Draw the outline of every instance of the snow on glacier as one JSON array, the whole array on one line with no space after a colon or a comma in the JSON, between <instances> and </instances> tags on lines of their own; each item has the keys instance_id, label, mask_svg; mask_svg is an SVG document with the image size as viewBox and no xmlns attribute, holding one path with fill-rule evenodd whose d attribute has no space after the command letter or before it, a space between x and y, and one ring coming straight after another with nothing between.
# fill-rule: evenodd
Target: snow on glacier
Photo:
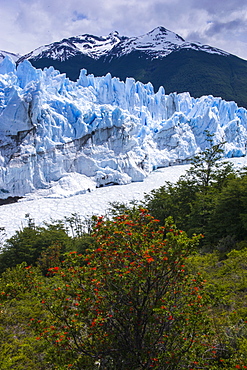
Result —
<instances>
[{"instance_id":1,"label":"snow on glacier","mask_svg":"<svg viewBox=\"0 0 247 370\"><path fill-rule=\"evenodd\" d=\"M91 191L98 187L113 184L122 185L142 180L155 169L185 162L200 150L205 148L205 129L214 134L215 142L225 140L225 157L246 156L247 126L247 111L237 106L235 102L228 102L212 96L206 96L196 99L187 93L166 95L163 86L155 93L151 82L145 85L128 77L124 83L108 74L103 77L95 77L82 70L76 82L71 81L52 67L43 70L35 69L27 60L17 65L7 56L0 65L0 198L6 198L10 196L22 196L32 193L48 198L70 196Z\"/></svg>"},{"instance_id":2,"label":"snow on glacier","mask_svg":"<svg viewBox=\"0 0 247 370\"><path fill-rule=\"evenodd\" d=\"M175 182L181 174L183 174L188 165L179 165L181 166L168 167L154 171L141 182L134 182L124 185L109 186L98 188L93 191L82 194L78 194L68 197L60 197L61 193L59 190L54 196L44 197L38 193L30 194L16 203L0 206L0 227L4 229L5 236L4 239L13 235L15 231L19 230L27 225L26 218L27 213L32 218L37 226L42 225L43 222L51 222L51 220L64 220L64 217L68 217L73 214L77 214L83 219L95 215L104 215L109 207L109 202L116 202L127 203L134 200L139 201L143 199L144 194L164 184L165 180ZM70 183L72 192L74 188L72 183Z\"/></svg>"},{"instance_id":3,"label":"snow on glacier","mask_svg":"<svg viewBox=\"0 0 247 370\"><path fill-rule=\"evenodd\" d=\"M18 230L22 229L27 223L26 215L32 218L37 226L41 225L45 222L50 222L53 220L64 220L65 217L69 217L73 214L77 214L83 220L93 215L106 215L111 203L118 202L127 204L132 201L143 201L144 195L165 184L166 180L175 183L181 175L183 175L190 165L183 165L171 166L154 171L147 176L143 182L133 182L129 184L123 185L110 186L98 188L93 191L82 194L76 194L77 184L73 182L74 177L70 178L69 187L56 184L57 195L54 191L52 196L46 197L36 192L25 197L16 203L0 206L0 227L4 229L4 234L0 234L0 241L10 237ZM247 165L247 157L228 159L234 164L235 168L241 168ZM61 197L66 190L77 195L67 197Z\"/></svg>"}]
</instances>

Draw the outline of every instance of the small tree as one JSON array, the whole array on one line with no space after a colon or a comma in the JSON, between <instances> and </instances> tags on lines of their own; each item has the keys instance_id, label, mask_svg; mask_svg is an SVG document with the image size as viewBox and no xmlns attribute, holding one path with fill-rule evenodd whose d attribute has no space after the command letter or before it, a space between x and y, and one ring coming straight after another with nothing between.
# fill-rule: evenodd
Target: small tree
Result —
<instances>
[{"instance_id":1,"label":"small tree","mask_svg":"<svg viewBox=\"0 0 247 370\"><path fill-rule=\"evenodd\" d=\"M71 244L71 238L67 234L63 224L59 222L52 224L46 224L45 227L36 227L32 219L28 218L28 226L20 230L16 231L12 237L6 240L0 253L0 274L10 267L13 267L24 262L25 262L29 265L35 265L43 252L44 253L55 245L59 245L62 253L69 249Z\"/></svg>"},{"instance_id":2,"label":"small tree","mask_svg":"<svg viewBox=\"0 0 247 370\"><path fill-rule=\"evenodd\" d=\"M98 369L137 370L153 368L170 370L175 369L192 368L194 362L205 364L201 359L202 343L206 342L205 337L208 331L207 322L205 315L205 298L203 294L203 283L200 273L193 277L186 271L185 260L194 250L200 237L188 238L185 233L177 229L173 224L171 218L167 220L165 227L158 226L159 222L151 216L146 209L135 209L126 214L117 216L110 221L99 218L95 225L93 236L97 246L89 250L87 257L70 252L60 267L56 266L49 269L53 276L46 285L37 285L37 292L46 310L49 314L49 318L40 322L34 322L40 338L47 339L54 347L53 361L60 364L61 369L73 368L78 369Z\"/></svg>"},{"instance_id":3,"label":"small tree","mask_svg":"<svg viewBox=\"0 0 247 370\"><path fill-rule=\"evenodd\" d=\"M225 143L224 141L220 142L216 144L213 144L213 139L214 135L207 130L205 132L207 145L205 150L194 156L191 161L191 167L187 172L185 176L186 179L196 183L202 187L205 188L215 182L220 188L229 174L233 172L233 165L227 161L221 162L219 161L222 159L224 151L223 147Z\"/></svg>"},{"instance_id":4,"label":"small tree","mask_svg":"<svg viewBox=\"0 0 247 370\"><path fill-rule=\"evenodd\" d=\"M163 186L158 189L154 190L149 194L145 196L145 200L146 206L154 217L164 219L169 216L172 216L178 226L187 232L190 237L195 233L202 233L206 236L202 243L208 251L212 248L214 241L218 242L217 227L218 221L216 222L214 217L215 209L221 194L228 185L236 178L236 174L231 163L222 160L224 141L213 145L213 136L206 130L206 149L195 156L191 161L191 167L186 172L175 184L168 182ZM229 214L233 211L229 209ZM229 234L224 234L223 237Z\"/></svg>"}]
</instances>

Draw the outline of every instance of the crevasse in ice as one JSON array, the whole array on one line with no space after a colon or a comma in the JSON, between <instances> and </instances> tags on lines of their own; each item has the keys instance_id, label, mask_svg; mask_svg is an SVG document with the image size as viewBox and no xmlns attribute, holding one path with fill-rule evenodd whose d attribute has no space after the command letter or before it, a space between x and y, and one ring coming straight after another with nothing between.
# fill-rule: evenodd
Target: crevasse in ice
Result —
<instances>
[{"instance_id":1,"label":"crevasse in ice","mask_svg":"<svg viewBox=\"0 0 247 370\"><path fill-rule=\"evenodd\" d=\"M186 161L199 151L205 148L205 130L213 133L215 142L225 140L225 157L246 156L247 126L247 111L243 108L239 108L235 102L227 102L218 97L206 96L196 99L186 93L165 95L165 91L162 86L156 94L151 83L143 84L128 77L124 83L108 74L103 77L95 77L82 68L78 82L71 81L52 67L43 70L35 69L27 60L17 65L7 56L0 65L0 198L11 196L21 196L39 189L49 189L60 184L68 187L74 175L77 192L83 192L98 186L113 184L124 184L134 181L140 181L154 169Z\"/></svg>"}]
</instances>

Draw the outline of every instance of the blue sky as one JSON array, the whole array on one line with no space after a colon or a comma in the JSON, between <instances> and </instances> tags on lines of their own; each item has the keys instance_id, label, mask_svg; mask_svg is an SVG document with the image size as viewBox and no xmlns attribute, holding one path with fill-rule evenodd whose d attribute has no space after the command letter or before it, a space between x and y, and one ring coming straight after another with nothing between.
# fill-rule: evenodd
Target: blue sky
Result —
<instances>
[{"instance_id":1,"label":"blue sky","mask_svg":"<svg viewBox=\"0 0 247 370\"><path fill-rule=\"evenodd\" d=\"M158 26L162 26L180 35L187 41L197 41L222 49L247 60L247 1L241 0L103 0L0 0L0 17L1 21L0 44L0 50L24 54L40 46L72 36L88 33L100 36L108 35L112 31L118 31L120 35L131 36L138 36L148 32Z\"/></svg>"}]
</instances>

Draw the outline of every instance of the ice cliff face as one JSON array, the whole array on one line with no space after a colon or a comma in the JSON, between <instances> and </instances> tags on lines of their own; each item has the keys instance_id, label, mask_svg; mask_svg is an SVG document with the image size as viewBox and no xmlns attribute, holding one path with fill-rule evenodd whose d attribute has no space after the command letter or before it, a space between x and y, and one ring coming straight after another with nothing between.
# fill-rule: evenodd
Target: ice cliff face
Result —
<instances>
[{"instance_id":1,"label":"ice cliff face","mask_svg":"<svg viewBox=\"0 0 247 370\"><path fill-rule=\"evenodd\" d=\"M233 102L226 102L208 95L195 100L187 93L166 95L162 86L155 95L151 84L144 85L130 78L123 82L109 74L104 77L95 77L82 70L78 82L72 82L52 67L44 70L36 70L27 60L17 66L7 56L0 65L0 198L11 196L21 196L38 190L46 196L52 196L52 189L59 187L62 196L70 195L72 184L77 193L109 184L124 184L133 181L141 181L153 169L184 161L205 147L205 129L215 134L215 141L226 140L225 153L227 157L246 155L247 127L247 110L240 108Z\"/></svg>"}]
</instances>

